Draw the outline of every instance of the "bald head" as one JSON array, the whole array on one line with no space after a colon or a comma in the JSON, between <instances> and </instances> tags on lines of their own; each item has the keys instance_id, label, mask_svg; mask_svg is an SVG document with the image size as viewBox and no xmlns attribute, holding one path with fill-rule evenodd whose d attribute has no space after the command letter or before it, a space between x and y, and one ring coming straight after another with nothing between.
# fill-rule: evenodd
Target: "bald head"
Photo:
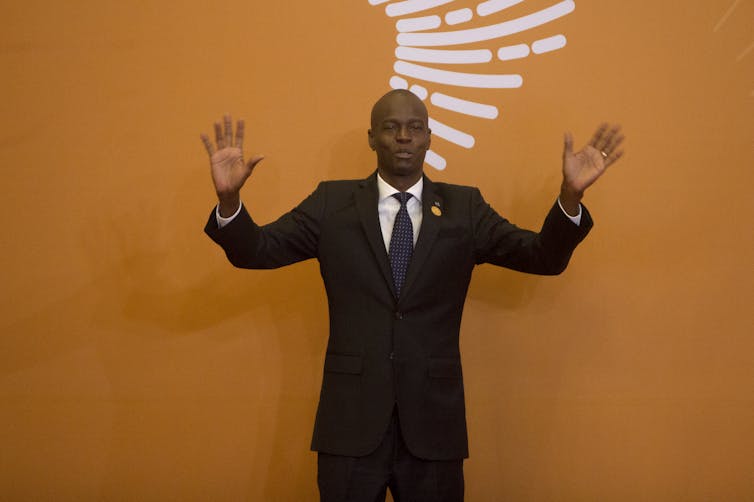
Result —
<instances>
[{"instance_id":1,"label":"bald head","mask_svg":"<svg viewBox=\"0 0 754 502\"><path fill-rule=\"evenodd\" d=\"M386 116L392 109L406 107L421 113L421 114L426 125L428 118L427 109L422 101L415 94L408 90L404 89L395 89L388 92L378 99L374 105L371 112L371 127L374 129Z\"/></svg>"},{"instance_id":2,"label":"bald head","mask_svg":"<svg viewBox=\"0 0 754 502\"><path fill-rule=\"evenodd\" d=\"M371 127L368 132L369 146L377 153L378 172L385 181L398 190L404 191L418 181L422 177L423 162L431 141L427 110L423 102L414 94L406 90L399 89L388 92L375 103L371 115Z\"/></svg>"}]
</instances>

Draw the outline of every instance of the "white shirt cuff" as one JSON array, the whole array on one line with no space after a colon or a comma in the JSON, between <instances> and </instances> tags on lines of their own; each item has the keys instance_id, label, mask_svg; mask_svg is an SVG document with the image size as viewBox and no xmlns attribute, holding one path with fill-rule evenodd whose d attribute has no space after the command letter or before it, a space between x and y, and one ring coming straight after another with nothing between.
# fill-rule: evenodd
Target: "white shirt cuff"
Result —
<instances>
[{"instance_id":1,"label":"white shirt cuff","mask_svg":"<svg viewBox=\"0 0 754 502\"><path fill-rule=\"evenodd\" d=\"M234 214L226 218L221 216L219 212L219 203L215 212L218 228L222 228L232 221L232 220L236 218L240 212L242 205L242 201Z\"/></svg>"},{"instance_id":2,"label":"white shirt cuff","mask_svg":"<svg viewBox=\"0 0 754 502\"><path fill-rule=\"evenodd\" d=\"M581 217L582 213L581 208L581 204L579 204L579 211L577 215L576 216L572 216L567 213L564 209L560 201L559 196L557 201L560 208L563 212L572 222L578 226L580 226Z\"/></svg>"}]
</instances>

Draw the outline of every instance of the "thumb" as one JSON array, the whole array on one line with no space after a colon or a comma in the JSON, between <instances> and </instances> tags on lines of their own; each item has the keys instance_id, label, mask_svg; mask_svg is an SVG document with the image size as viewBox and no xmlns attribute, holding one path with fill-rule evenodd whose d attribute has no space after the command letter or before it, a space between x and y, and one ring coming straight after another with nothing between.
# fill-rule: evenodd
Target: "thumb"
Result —
<instances>
[{"instance_id":1,"label":"thumb","mask_svg":"<svg viewBox=\"0 0 754 502\"><path fill-rule=\"evenodd\" d=\"M565 157L572 154L573 152L573 138L571 133L567 131L564 135L564 147L563 156Z\"/></svg>"},{"instance_id":2,"label":"thumb","mask_svg":"<svg viewBox=\"0 0 754 502\"><path fill-rule=\"evenodd\" d=\"M264 159L264 156L258 156L260 155L256 156L252 156L247 162L246 165L250 173L254 170L255 166L262 160Z\"/></svg>"}]
</instances>

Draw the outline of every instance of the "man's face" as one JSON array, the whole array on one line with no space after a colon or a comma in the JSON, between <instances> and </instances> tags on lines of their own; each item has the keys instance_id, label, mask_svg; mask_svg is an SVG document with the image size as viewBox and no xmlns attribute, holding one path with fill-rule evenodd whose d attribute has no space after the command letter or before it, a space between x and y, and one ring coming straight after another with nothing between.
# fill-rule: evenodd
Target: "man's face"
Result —
<instances>
[{"instance_id":1,"label":"man's face","mask_svg":"<svg viewBox=\"0 0 754 502\"><path fill-rule=\"evenodd\" d=\"M377 153L378 169L382 177L393 185L392 181L413 182L417 181L421 176L425 154L430 145L430 131L427 124L428 119L426 109L419 98L408 92L390 92L378 101L372 112L372 128L368 131L370 147Z\"/></svg>"}]
</instances>

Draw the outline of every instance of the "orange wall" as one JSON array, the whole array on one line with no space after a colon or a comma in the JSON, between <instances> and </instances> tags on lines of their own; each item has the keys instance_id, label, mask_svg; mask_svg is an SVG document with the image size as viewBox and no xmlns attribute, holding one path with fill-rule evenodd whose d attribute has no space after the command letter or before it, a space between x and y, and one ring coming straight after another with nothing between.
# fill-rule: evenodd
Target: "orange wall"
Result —
<instances>
[{"instance_id":1,"label":"orange wall","mask_svg":"<svg viewBox=\"0 0 754 502\"><path fill-rule=\"evenodd\" d=\"M382 9L363 0L334 2L35 2L5 4L0 42L0 164L3 194L0 309L0 498L11 500L315 500L315 455L308 451L326 340L326 304L315 261L275 271L235 271L201 230L215 199L199 135L226 111L247 118L247 150L266 154L243 196L258 221L269 221L305 197L320 179L365 177L376 165L365 140L369 109L392 75L395 26ZM562 131L571 129L581 145L601 119L621 122L628 137L627 154L585 197L597 224L562 277L541 279L483 265L475 272L464 318L462 345L466 376L471 457L466 464L467 500L753 500L754 492L753 200L754 164L754 2L727 0L578 2L573 14L513 41L564 33L569 45L557 52L494 65L494 71L524 74L522 89L473 91L467 95L499 106L500 118L456 123L477 138L471 151L435 139L449 165L442 173L427 167L432 179L480 186L488 201L514 222L536 228L558 191ZM531 0L509 9L517 17L555 2Z\"/></svg>"}]
</instances>

